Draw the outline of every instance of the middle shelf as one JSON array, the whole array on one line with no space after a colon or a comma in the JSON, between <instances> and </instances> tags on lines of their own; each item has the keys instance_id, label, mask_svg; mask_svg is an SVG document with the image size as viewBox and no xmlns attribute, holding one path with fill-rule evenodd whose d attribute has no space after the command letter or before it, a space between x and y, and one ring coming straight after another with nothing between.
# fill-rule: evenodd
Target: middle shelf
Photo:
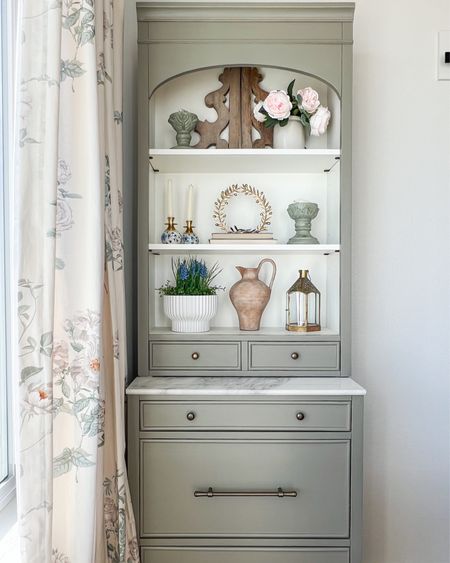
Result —
<instances>
[{"instance_id":1,"label":"middle shelf","mask_svg":"<svg viewBox=\"0 0 450 563\"><path fill-rule=\"evenodd\" d=\"M336 149L192 149L183 150L165 149L150 149L149 154L151 166L155 172L168 173L199 173L208 174L227 173L231 170L235 173L302 173L326 173L336 165L340 158L340 150Z\"/></svg>"},{"instance_id":2,"label":"middle shelf","mask_svg":"<svg viewBox=\"0 0 450 563\"><path fill-rule=\"evenodd\" d=\"M150 252L155 255L164 254L168 255L173 254L244 254L291 254L298 255L319 254L328 255L334 253L339 253L341 248L339 244L318 244L306 245L284 244L238 244L234 243L228 244L170 244L152 243L148 246Z\"/></svg>"}]
</instances>

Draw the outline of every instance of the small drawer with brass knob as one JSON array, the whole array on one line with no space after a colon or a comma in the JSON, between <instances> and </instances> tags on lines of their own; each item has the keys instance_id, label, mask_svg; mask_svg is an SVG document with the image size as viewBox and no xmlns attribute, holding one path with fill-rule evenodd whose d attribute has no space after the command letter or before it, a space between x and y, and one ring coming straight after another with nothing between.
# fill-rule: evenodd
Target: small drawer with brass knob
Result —
<instances>
[{"instance_id":1,"label":"small drawer with brass knob","mask_svg":"<svg viewBox=\"0 0 450 563\"><path fill-rule=\"evenodd\" d=\"M156 371L181 371L185 372L194 371L220 371L241 370L241 342L218 342L182 341L172 342L150 341L150 369Z\"/></svg>"},{"instance_id":2,"label":"small drawer with brass knob","mask_svg":"<svg viewBox=\"0 0 450 563\"><path fill-rule=\"evenodd\" d=\"M337 371L340 365L339 342L304 342L294 341L292 342L250 342L249 347L249 362L250 370L257 371L270 371L275 370L284 371Z\"/></svg>"}]
</instances>

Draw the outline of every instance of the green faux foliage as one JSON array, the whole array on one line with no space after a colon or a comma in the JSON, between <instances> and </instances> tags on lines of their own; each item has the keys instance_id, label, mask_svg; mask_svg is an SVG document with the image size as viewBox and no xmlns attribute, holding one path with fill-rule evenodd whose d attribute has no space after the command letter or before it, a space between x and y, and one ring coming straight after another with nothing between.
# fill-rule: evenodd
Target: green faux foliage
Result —
<instances>
[{"instance_id":1,"label":"green faux foliage","mask_svg":"<svg viewBox=\"0 0 450 563\"><path fill-rule=\"evenodd\" d=\"M295 82L295 78L294 80L292 80L288 86L287 91L287 93L291 100L292 101L294 97L293 94L293 87Z\"/></svg>"},{"instance_id":2,"label":"green faux foliage","mask_svg":"<svg viewBox=\"0 0 450 563\"><path fill-rule=\"evenodd\" d=\"M203 260L199 260L195 257L190 257L186 259L172 259L172 269L175 281L175 285L168 281L164 285L158 289L161 296L166 295L216 295L218 290L223 290L224 288L216 285L212 285L213 281L221 272L216 262L211 268L208 268Z\"/></svg>"}]
</instances>

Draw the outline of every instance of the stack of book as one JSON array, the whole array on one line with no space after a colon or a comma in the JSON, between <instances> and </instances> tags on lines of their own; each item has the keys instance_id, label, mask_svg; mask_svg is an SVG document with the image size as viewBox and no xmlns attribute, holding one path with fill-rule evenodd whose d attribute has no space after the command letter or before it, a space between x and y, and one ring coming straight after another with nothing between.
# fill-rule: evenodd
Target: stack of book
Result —
<instances>
[{"instance_id":1,"label":"stack of book","mask_svg":"<svg viewBox=\"0 0 450 563\"><path fill-rule=\"evenodd\" d=\"M276 244L277 240L273 238L273 233L263 232L244 233L236 232L227 233L222 232L218 233L212 233L211 237L209 240L210 244Z\"/></svg>"}]
</instances>

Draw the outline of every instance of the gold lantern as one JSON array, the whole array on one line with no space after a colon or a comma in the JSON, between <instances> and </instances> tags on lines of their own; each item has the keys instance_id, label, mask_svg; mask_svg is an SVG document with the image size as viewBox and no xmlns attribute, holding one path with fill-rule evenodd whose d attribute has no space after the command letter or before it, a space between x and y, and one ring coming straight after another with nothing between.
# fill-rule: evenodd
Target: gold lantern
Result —
<instances>
[{"instance_id":1,"label":"gold lantern","mask_svg":"<svg viewBox=\"0 0 450 563\"><path fill-rule=\"evenodd\" d=\"M299 277L287 292L286 303L286 329L289 331L304 332L317 331L321 330L320 323L320 292L313 284L310 279L308 270L299 270Z\"/></svg>"}]
</instances>

